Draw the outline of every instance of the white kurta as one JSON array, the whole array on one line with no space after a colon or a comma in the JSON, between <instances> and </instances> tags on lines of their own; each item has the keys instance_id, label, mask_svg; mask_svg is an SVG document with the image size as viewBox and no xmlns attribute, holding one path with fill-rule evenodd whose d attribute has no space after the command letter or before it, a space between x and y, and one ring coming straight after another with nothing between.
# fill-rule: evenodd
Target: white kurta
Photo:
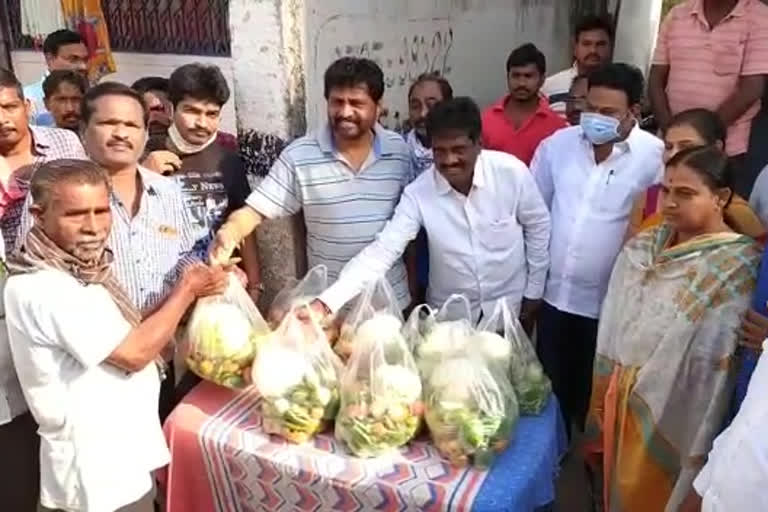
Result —
<instances>
[{"instance_id":1,"label":"white kurta","mask_svg":"<svg viewBox=\"0 0 768 512\"><path fill-rule=\"evenodd\" d=\"M765 399L765 391L768 387L768 358L761 356L753 373L746 396L737 415L729 427L716 438L706 464L694 482L694 487L702 498L702 512L760 512L768 510L768 494L765 488L768 481L768 440L763 429L768 425L768 403ZM768 340L763 345L763 351L768 350Z\"/></svg>"}]
</instances>

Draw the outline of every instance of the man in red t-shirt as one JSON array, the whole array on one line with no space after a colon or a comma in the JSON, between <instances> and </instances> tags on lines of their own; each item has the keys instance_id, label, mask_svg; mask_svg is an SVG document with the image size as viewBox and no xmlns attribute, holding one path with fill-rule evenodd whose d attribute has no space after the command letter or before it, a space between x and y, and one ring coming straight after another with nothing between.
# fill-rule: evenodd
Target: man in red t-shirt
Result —
<instances>
[{"instance_id":1,"label":"man in red t-shirt","mask_svg":"<svg viewBox=\"0 0 768 512\"><path fill-rule=\"evenodd\" d=\"M540 142L559 129L567 126L566 121L551 109L546 99L540 96L539 91L545 79L546 67L545 57L532 43L527 43L512 51L507 61L507 74L509 93L483 112L483 143L485 149L496 150L512 154L529 165Z\"/></svg>"}]
</instances>

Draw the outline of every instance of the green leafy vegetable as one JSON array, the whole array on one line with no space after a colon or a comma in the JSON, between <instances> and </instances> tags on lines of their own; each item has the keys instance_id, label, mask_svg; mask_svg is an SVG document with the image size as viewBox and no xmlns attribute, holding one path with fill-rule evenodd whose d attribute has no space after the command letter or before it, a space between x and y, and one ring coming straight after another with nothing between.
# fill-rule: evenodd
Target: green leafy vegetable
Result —
<instances>
[{"instance_id":1,"label":"green leafy vegetable","mask_svg":"<svg viewBox=\"0 0 768 512\"><path fill-rule=\"evenodd\" d=\"M270 341L259 349L253 368L252 378L256 388L262 396L261 408L263 419L262 426L265 432L279 435L288 440L297 443L306 442L336 416L339 405L339 374L341 363L332 351L318 325L305 325L291 312L285 319Z\"/></svg>"},{"instance_id":2,"label":"green leafy vegetable","mask_svg":"<svg viewBox=\"0 0 768 512\"><path fill-rule=\"evenodd\" d=\"M373 313L371 317L359 325L351 344L352 350L347 368L342 378L341 408L336 420L335 436L345 443L352 453L361 457L374 457L404 445L414 436L419 426L423 408L421 400L422 385L410 351L401 333L402 322L387 313Z\"/></svg>"},{"instance_id":3,"label":"green leafy vegetable","mask_svg":"<svg viewBox=\"0 0 768 512\"><path fill-rule=\"evenodd\" d=\"M470 464L482 470L490 466L496 453L503 451L511 439L519 414L514 392L505 378L494 373L481 357L456 356L445 360L435 368L426 393L426 407L425 418L436 446L440 452L454 466L462 467Z\"/></svg>"}]
</instances>

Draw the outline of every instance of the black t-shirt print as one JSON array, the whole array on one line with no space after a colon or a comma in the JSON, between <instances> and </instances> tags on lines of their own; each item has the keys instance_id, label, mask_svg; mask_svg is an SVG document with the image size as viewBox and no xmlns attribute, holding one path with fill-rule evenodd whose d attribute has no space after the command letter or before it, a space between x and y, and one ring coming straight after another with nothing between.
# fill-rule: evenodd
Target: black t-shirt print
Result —
<instances>
[{"instance_id":1,"label":"black t-shirt print","mask_svg":"<svg viewBox=\"0 0 768 512\"><path fill-rule=\"evenodd\" d=\"M183 191L185 203L192 219L196 224L198 235L198 243L207 245L230 212L243 206L250 192L244 165L238 154L216 142L200 152L190 155L180 155L183 167L173 176Z\"/></svg>"}]
</instances>

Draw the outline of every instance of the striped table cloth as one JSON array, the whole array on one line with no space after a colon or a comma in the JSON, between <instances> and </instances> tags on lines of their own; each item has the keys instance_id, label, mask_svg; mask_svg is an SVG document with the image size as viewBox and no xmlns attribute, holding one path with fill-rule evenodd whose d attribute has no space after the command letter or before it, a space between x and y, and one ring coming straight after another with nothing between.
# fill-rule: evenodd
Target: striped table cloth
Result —
<instances>
[{"instance_id":1,"label":"striped table cloth","mask_svg":"<svg viewBox=\"0 0 768 512\"><path fill-rule=\"evenodd\" d=\"M553 501L558 462L567 444L558 408L554 397L541 416L521 418L512 444L488 472L453 468L444 461L426 437L417 439L392 456L361 460L352 456L334 439L331 431L319 434L313 442L298 447L262 432L258 395L252 392L239 393L204 382L191 392L168 419L164 427L172 455L171 465L159 476L165 491L167 512L340 511L376 510L381 511L530 511Z\"/></svg>"}]
</instances>

